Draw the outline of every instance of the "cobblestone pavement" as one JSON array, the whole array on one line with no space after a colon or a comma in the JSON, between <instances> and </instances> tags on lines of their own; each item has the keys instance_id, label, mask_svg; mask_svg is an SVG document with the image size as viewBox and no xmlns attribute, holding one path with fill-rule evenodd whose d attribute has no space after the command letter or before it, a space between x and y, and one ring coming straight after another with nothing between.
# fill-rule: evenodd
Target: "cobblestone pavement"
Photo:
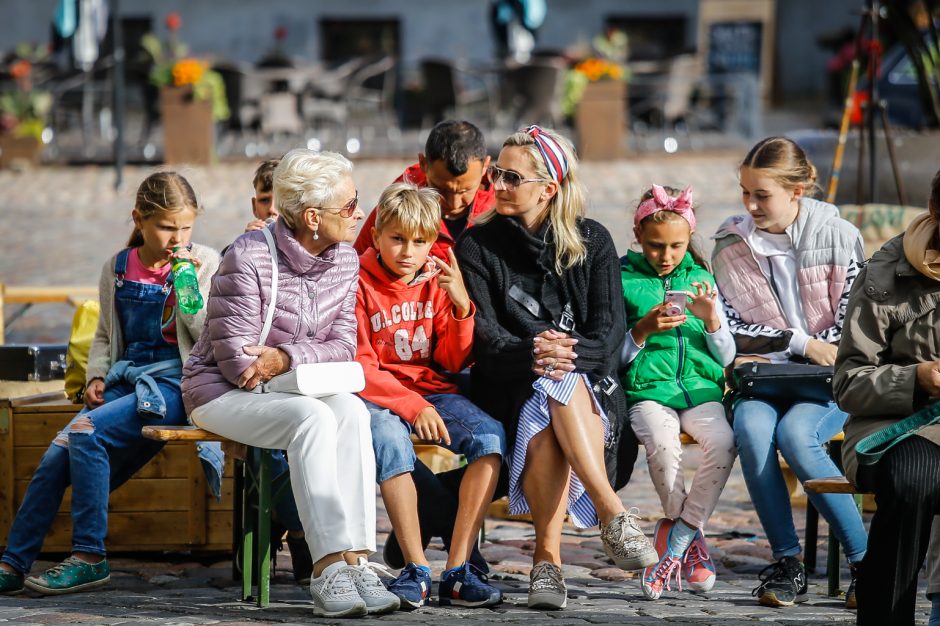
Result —
<instances>
[{"instance_id":1,"label":"cobblestone pavement","mask_svg":"<svg viewBox=\"0 0 940 626\"><path fill-rule=\"evenodd\" d=\"M854 623L855 613L841 609L841 600L826 597L826 524L819 523L819 573L811 576L810 601L786 610L759 607L751 595L759 571L770 562L770 553L739 472L736 467L709 526L709 542L719 569L718 584L709 594L670 591L655 603L644 599L635 576L613 568L604 556L597 531L566 528L562 555L572 596L567 610L555 613L531 612L524 605L531 558L532 525L490 518L483 553L491 564L492 578L506 593L506 602L491 611L434 607L351 623L429 623L674 624L698 625ZM292 584L288 557L280 554L271 607L263 611L237 601L238 588L231 578L231 562L223 558L180 555L121 555L112 559L112 584L103 591L55 598L0 597L0 623L37 624L168 624L313 623L305 590ZM7 238L0 257L0 281L15 284L96 284L102 261L122 245L130 231L129 215L136 186L151 169L131 167L126 171L127 188L119 193L112 190L113 172L107 168L44 168L22 173L0 171L0 230ZM621 254L630 246L632 209L644 187L653 182L696 186L700 234L711 235L722 219L740 210L734 166L741 155L734 152L636 159L612 163L585 163L582 170L592 203L589 213L610 228ZM252 162L183 169L207 211L197 224L196 240L220 248L239 234L250 213ZM66 306L46 305L37 307L9 329L8 341L66 341L71 313ZM365 207L373 205L383 187L409 163L402 161L358 161L354 174ZM626 505L639 507L644 517L642 526L649 535L661 510L641 455L632 482L620 493ZM445 563L441 546L433 543L428 554L437 576ZM378 497L380 544L390 528ZM697 447L687 447L688 480L697 460ZM799 498L793 512L802 535L805 513ZM918 621L925 624L929 606L919 593ZM847 571L843 564L842 582L847 585ZM43 561L34 570L49 566Z\"/></svg>"}]
</instances>

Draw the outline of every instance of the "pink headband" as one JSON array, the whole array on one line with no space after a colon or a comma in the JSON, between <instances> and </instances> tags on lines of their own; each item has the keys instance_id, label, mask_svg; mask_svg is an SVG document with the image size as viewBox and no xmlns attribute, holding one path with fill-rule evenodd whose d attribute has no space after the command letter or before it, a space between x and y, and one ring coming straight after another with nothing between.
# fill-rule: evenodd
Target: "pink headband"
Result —
<instances>
[{"instance_id":1,"label":"pink headband","mask_svg":"<svg viewBox=\"0 0 940 626\"><path fill-rule=\"evenodd\" d=\"M676 213L688 222L693 232L696 226L696 219L692 207L692 198L693 188L689 185L679 196L674 198L667 193L663 187L653 184L652 189L652 197L642 202L636 210L634 221L635 226L639 226L643 219L660 211L668 211Z\"/></svg>"},{"instance_id":2,"label":"pink headband","mask_svg":"<svg viewBox=\"0 0 940 626\"><path fill-rule=\"evenodd\" d=\"M525 130L533 139L551 176L556 182L561 183L564 178L567 174L569 169L568 162L562 149L558 142L537 125L532 125L525 129Z\"/></svg>"}]
</instances>

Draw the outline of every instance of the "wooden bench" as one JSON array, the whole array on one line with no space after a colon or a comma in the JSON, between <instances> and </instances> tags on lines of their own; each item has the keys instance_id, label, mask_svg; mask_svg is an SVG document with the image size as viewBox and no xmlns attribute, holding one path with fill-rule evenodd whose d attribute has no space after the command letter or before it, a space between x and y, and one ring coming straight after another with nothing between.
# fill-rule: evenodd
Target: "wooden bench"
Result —
<instances>
[{"instance_id":1,"label":"wooden bench","mask_svg":"<svg viewBox=\"0 0 940 626\"><path fill-rule=\"evenodd\" d=\"M863 492L859 491L849 482L845 476L837 476L807 480L803 485L806 492L824 494L828 493L837 494L849 494L853 496L861 516L862 513L862 500ZM834 597L840 595L840 580L839 543L830 526L828 534L827 573L828 583L828 595ZM809 513L811 508L815 514L815 509L808 502L807 511L807 547L809 543L809 531L810 517ZM814 536L813 549L813 554L815 562L815 538ZM815 519L818 520L818 512Z\"/></svg>"},{"instance_id":2,"label":"wooden bench","mask_svg":"<svg viewBox=\"0 0 940 626\"><path fill-rule=\"evenodd\" d=\"M64 303L76 307L81 301L98 298L98 288L94 286L26 286L14 287L0 283L0 345L4 342L5 328L9 326L30 309L33 304L44 303ZM23 305L19 310L11 314L9 318L4 319L2 314L4 305Z\"/></svg>"},{"instance_id":3,"label":"wooden bench","mask_svg":"<svg viewBox=\"0 0 940 626\"><path fill-rule=\"evenodd\" d=\"M240 565L243 601L255 601L259 607L267 607L270 601L271 525L271 507L283 493L290 481L287 474L276 478L272 476L272 449L248 447L248 459L236 464L233 533L233 574ZM144 437L162 442L179 441L197 442L202 441L227 442L227 438L193 426L143 426L142 433Z\"/></svg>"}]
</instances>

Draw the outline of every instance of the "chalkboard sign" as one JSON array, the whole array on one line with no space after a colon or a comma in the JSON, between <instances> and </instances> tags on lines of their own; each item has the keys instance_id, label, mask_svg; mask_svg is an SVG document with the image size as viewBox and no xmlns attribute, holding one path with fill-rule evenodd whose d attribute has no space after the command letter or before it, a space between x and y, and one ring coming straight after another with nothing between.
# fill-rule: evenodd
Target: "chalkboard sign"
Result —
<instances>
[{"instance_id":1,"label":"chalkboard sign","mask_svg":"<svg viewBox=\"0 0 940 626\"><path fill-rule=\"evenodd\" d=\"M762 22L715 22L709 26L709 46L707 62L709 73L721 74L726 73L748 73L759 74L760 68L762 36Z\"/></svg>"}]
</instances>

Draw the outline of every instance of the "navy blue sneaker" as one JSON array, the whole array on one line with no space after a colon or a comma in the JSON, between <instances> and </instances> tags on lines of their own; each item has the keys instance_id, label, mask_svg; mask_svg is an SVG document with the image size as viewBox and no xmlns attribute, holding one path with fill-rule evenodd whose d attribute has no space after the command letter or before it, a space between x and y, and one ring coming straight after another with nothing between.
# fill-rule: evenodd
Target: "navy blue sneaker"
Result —
<instances>
[{"instance_id":1,"label":"navy blue sneaker","mask_svg":"<svg viewBox=\"0 0 940 626\"><path fill-rule=\"evenodd\" d=\"M400 598L400 610L412 610L423 606L429 599L432 580L429 569L424 568L413 563L409 563L401 572L398 577L387 584L388 591Z\"/></svg>"},{"instance_id":2,"label":"navy blue sneaker","mask_svg":"<svg viewBox=\"0 0 940 626\"><path fill-rule=\"evenodd\" d=\"M477 607L492 606L502 602L502 591L487 583L487 576L465 561L463 565L443 572L439 588L439 597L441 606L455 605L469 607Z\"/></svg>"}]
</instances>

